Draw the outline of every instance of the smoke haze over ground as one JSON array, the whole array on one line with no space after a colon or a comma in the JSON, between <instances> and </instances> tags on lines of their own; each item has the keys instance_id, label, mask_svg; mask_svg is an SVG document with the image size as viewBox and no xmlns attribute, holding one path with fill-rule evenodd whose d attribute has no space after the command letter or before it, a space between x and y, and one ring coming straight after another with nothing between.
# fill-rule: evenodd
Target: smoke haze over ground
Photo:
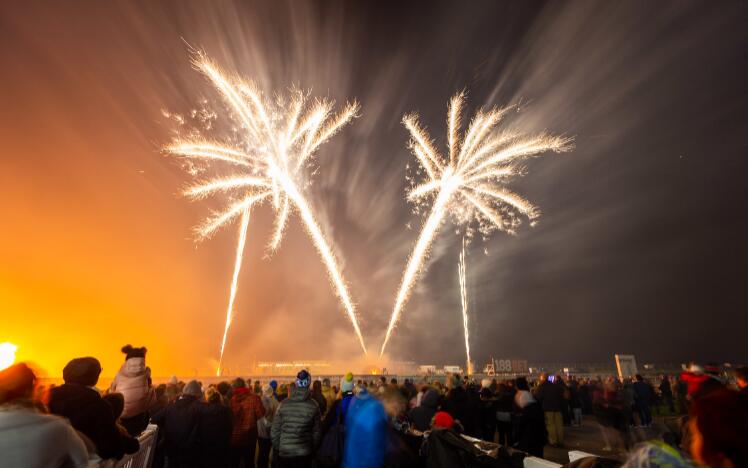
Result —
<instances>
[{"instance_id":1,"label":"smoke haze over ground","mask_svg":"<svg viewBox=\"0 0 748 468\"><path fill-rule=\"evenodd\" d=\"M320 149L308 195L340 262L357 307L368 348L379 349L405 263L423 220L404 199L406 165L414 163L400 118L415 110L443 149L448 98L459 89L468 91L468 117L481 106L520 104L507 125L575 136L575 151L536 159L511 187L541 207L544 214L536 227L472 241L467 259L474 360L480 364L491 356L547 361L609 359L613 353L634 353L641 360L748 360L742 341L745 328L746 172L748 5L744 2L296 2L176 2L106 3L82 2L11 2L0 5L0 139L4 147L0 156L0 309L3 316L0 340L17 342L20 359L35 359L53 375L74 355L99 355L107 374L115 373L122 344L147 345L154 373L207 373L217 361L236 239L234 226L197 245L190 230L217 206L205 201L191 203L177 195L189 178L178 162L160 152L174 135L175 125L162 111L185 116L202 106L216 111L215 135L230 133L233 122L212 86L190 66L189 46L201 49L226 69L253 79L268 92L296 85L341 103L356 98L362 105L361 116ZM226 360L229 365L251 360L359 358L358 345L317 254L298 220L292 216L281 248L269 258L264 251L273 227L270 208L253 211ZM389 358L429 363L464 362L457 266L461 238L447 225L436 241L430 259L388 347Z\"/></svg>"}]
</instances>

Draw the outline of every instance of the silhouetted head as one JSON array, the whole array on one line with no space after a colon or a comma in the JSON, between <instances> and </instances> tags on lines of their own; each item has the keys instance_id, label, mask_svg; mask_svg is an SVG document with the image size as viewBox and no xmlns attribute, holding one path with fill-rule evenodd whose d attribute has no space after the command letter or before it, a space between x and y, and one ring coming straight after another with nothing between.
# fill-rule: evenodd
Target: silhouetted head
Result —
<instances>
[{"instance_id":1,"label":"silhouetted head","mask_svg":"<svg viewBox=\"0 0 748 468\"><path fill-rule=\"evenodd\" d=\"M0 404L12 401L18 399L26 399L31 398L36 381L36 377L33 371L24 363L19 363L0 371Z\"/></svg>"},{"instance_id":2,"label":"silhouetted head","mask_svg":"<svg viewBox=\"0 0 748 468\"><path fill-rule=\"evenodd\" d=\"M70 361L63 369L63 379L66 384L75 384L89 386L95 386L98 381L102 369L98 360L93 357L85 357L81 358L76 358Z\"/></svg>"}]
</instances>

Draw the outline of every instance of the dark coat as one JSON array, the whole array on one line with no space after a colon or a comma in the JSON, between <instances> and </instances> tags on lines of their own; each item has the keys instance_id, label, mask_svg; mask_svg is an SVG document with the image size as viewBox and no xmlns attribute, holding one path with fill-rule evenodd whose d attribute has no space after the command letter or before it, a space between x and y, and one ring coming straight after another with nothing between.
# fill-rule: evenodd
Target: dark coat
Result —
<instances>
[{"instance_id":1,"label":"dark coat","mask_svg":"<svg viewBox=\"0 0 748 468\"><path fill-rule=\"evenodd\" d=\"M339 424L344 425L348 408L354 396L353 391L344 392L341 399L337 399L333 401L328 412L327 412L322 420L322 434L326 434L334 425Z\"/></svg>"},{"instance_id":2,"label":"dark coat","mask_svg":"<svg viewBox=\"0 0 748 468\"><path fill-rule=\"evenodd\" d=\"M654 393L652 389L648 383L643 381L637 381L632 384L634 389L635 397L635 401L636 405L640 408L649 407L654 401L655 397Z\"/></svg>"},{"instance_id":3,"label":"dark coat","mask_svg":"<svg viewBox=\"0 0 748 468\"><path fill-rule=\"evenodd\" d=\"M441 409L449 413L454 419L459 420L466 434L474 437L477 433L480 421L481 411L480 399L477 393L472 393L462 387L457 387L450 390L444 399Z\"/></svg>"},{"instance_id":4,"label":"dark coat","mask_svg":"<svg viewBox=\"0 0 748 468\"><path fill-rule=\"evenodd\" d=\"M536 398L540 401L543 412L561 412L563 401L563 387L555 384L549 381L544 381L538 388Z\"/></svg>"},{"instance_id":5,"label":"dark coat","mask_svg":"<svg viewBox=\"0 0 748 468\"><path fill-rule=\"evenodd\" d=\"M432 419L437 411L439 396L437 391L433 389L429 389L423 395L420 406L411 409L408 416L414 427L418 430L422 432L430 429Z\"/></svg>"},{"instance_id":6,"label":"dark coat","mask_svg":"<svg viewBox=\"0 0 748 468\"><path fill-rule=\"evenodd\" d=\"M310 393L311 397L317 404L321 415L325 415L327 410L327 402L323 394L321 393Z\"/></svg>"},{"instance_id":7,"label":"dark coat","mask_svg":"<svg viewBox=\"0 0 748 468\"><path fill-rule=\"evenodd\" d=\"M111 407L100 395L96 390L86 386L67 383L61 386L53 388L50 393L49 408L51 413L67 418L75 429L87 436L94 443L98 455L103 459L115 458L120 459L127 453L136 453L139 448L138 440L119 430Z\"/></svg>"},{"instance_id":8,"label":"dark coat","mask_svg":"<svg viewBox=\"0 0 748 468\"><path fill-rule=\"evenodd\" d=\"M205 404L192 395L183 395L152 418L153 422L159 426L164 442L166 454L169 460L169 466L179 468L200 466L201 447L199 437L199 424Z\"/></svg>"},{"instance_id":9,"label":"dark coat","mask_svg":"<svg viewBox=\"0 0 748 468\"><path fill-rule=\"evenodd\" d=\"M547 440L547 431L543 411L538 403L531 403L520 410L516 417L517 439L517 448L534 456L542 458L544 446Z\"/></svg>"},{"instance_id":10,"label":"dark coat","mask_svg":"<svg viewBox=\"0 0 748 468\"><path fill-rule=\"evenodd\" d=\"M424 443L422 450L422 456L426 459L426 468L468 468L488 466L495 466L495 460L483 453L469 442L450 429L437 429L431 431Z\"/></svg>"},{"instance_id":11,"label":"dark coat","mask_svg":"<svg viewBox=\"0 0 748 468\"><path fill-rule=\"evenodd\" d=\"M319 444L321 436L320 411L316 402L312 399L308 388L294 387L290 397L281 402L274 418L271 430L272 445L275 453L282 457L298 457L311 455Z\"/></svg>"},{"instance_id":12,"label":"dark coat","mask_svg":"<svg viewBox=\"0 0 748 468\"><path fill-rule=\"evenodd\" d=\"M230 443L232 432L232 410L219 402L201 405L202 409L199 425L199 442L201 446L202 467L224 467L228 466L228 458Z\"/></svg>"}]
</instances>

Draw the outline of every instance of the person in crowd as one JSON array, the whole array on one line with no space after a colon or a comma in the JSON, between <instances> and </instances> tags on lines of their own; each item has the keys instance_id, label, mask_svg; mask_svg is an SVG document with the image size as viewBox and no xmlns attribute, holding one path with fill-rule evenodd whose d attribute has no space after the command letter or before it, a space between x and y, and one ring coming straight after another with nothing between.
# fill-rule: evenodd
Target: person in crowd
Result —
<instances>
[{"instance_id":1,"label":"person in crowd","mask_svg":"<svg viewBox=\"0 0 748 468\"><path fill-rule=\"evenodd\" d=\"M288 396L290 392L290 390L289 386L285 383L281 383L278 388L278 390L276 394L276 397L279 402L280 403L284 401Z\"/></svg>"},{"instance_id":2,"label":"person in crowd","mask_svg":"<svg viewBox=\"0 0 748 468\"><path fill-rule=\"evenodd\" d=\"M425 378L421 378L416 382L414 386L415 392L409 401L409 408L411 409L416 407L421 404L421 400L424 395L425 391L429 389L428 383Z\"/></svg>"},{"instance_id":3,"label":"person in crowd","mask_svg":"<svg viewBox=\"0 0 748 468\"><path fill-rule=\"evenodd\" d=\"M540 403L543 411L550 445L557 447L563 446L563 421L561 411L561 407L563 403L563 387L554 384L548 377L546 373L540 374L539 384L535 396Z\"/></svg>"},{"instance_id":4,"label":"person in crowd","mask_svg":"<svg viewBox=\"0 0 748 468\"><path fill-rule=\"evenodd\" d=\"M165 394L167 399L167 403L175 403L181 394L181 391L179 387L178 383L170 383L172 382L166 384Z\"/></svg>"},{"instance_id":5,"label":"person in crowd","mask_svg":"<svg viewBox=\"0 0 748 468\"><path fill-rule=\"evenodd\" d=\"M612 450L614 446L619 446L627 451L631 445L631 441L627 416L625 395L620 381L614 377L609 377L604 384L601 394L601 401L597 404L601 405L602 417L601 417L605 427L604 436L606 443L606 447L602 450Z\"/></svg>"},{"instance_id":6,"label":"person in crowd","mask_svg":"<svg viewBox=\"0 0 748 468\"><path fill-rule=\"evenodd\" d=\"M325 399L326 404L326 408L329 410L332 406L333 402L335 401L337 392L335 390L331 385L330 379L326 377L322 381L322 393Z\"/></svg>"},{"instance_id":7,"label":"person in crowd","mask_svg":"<svg viewBox=\"0 0 748 468\"><path fill-rule=\"evenodd\" d=\"M701 465L712 467L748 467L748 445L746 437L748 437L748 397L743 393L721 387L693 401L691 409L689 422L690 436L690 452L694 460Z\"/></svg>"},{"instance_id":8,"label":"person in crowd","mask_svg":"<svg viewBox=\"0 0 748 468\"><path fill-rule=\"evenodd\" d=\"M586 379L580 383L579 388L579 398L581 402L582 408L582 413L585 415L590 415L593 413L592 402L592 387L590 383L589 379Z\"/></svg>"},{"instance_id":9,"label":"person in crowd","mask_svg":"<svg viewBox=\"0 0 748 468\"><path fill-rule=\"evenodd\" d=\"M271 429L275 414L278 408L279 404L274 395L274 388L268 384L263 390L261 401L265 410L265 416L258 421L258 447L257 468L268 468L269 464L270 453L272 448Z\"/></svg>"},{"instance_id":10,"label":"person in crowd","mask_svg":"<svg viewBox=\"0 0 748 468\"><path fill-rule=\"evenodd\" d=\"M129 435L129 432L126 427L122 424L121 420L121 416L124 410L125 404L125 400L123 394L119 393L109 393L102 396L102 399L108 403L112 410L116 425L119 432L124 435Z\"/></svg>"},{"instance_id":11,"label":"person in crowd","mask_svg":"<svg viewBox=\"0 0 748 468\"><path fill-rule=\"evenodd\" d=\"M201 466L206 467L227 468L230 462L229 453L233 426L231 409L223 403L223 397L215 387L209 387L205 393L206 404L201 405L201 412L198 427L199 440L201 448L200 454L201 458Z\"/></svg>"},{"instance_id":12,"label":"person in crowd","mask_svg":"<svg viewBox=\"0 0 748 468\"><path fill-rule=\"evenodd\" d=\"M63 376L64 384L50 391L49 408L51 413L67 418L75 429L85 435L93 444L96 452L101 459L107 459L111 458L120 459L126 454L135 453L139 448L138 440L127 434L120 433L111 406L103 400L98 390L94 388L101 372L101 366L98 360L92 357L72 359L63 370Z\"/></svg>"},{"instance_id":13,"label":"person in crowd","mask_svg":"<svg viewBox=\"0 0 748 468\"><path fill-rule=\"evenodd\" d=\"M230 406L231 397L233 396L231 384L226 381L220 381L216 386L217 390L221 396L222 403L226 406Z\"/></svg>"},{"instance_id":14,"label":"person in crowd","mask_svg":"<svg viewBox=\"0 0 748 468\"><path fill-rule=\"evenodd\" d=\"M453 374L448 377L447 383L449 389L441 405L441 410L449 413L455 420L459 421L466 434L475 437L477 429L479 425L480 411L480 403L479 398L476 394L474 399L464 387L458 375Z\"/></svg>"},{"instance_id":15,"label":"person in crowd","mask_svg":"<svg viewBox=\"0 0 748 468\"><path fill-rule=\"evenodd\" d=\"M411 379L407 378L404 380L403 387L404 395L406 398L409 405L411 400L415 397L418 392L414 384Z\"/></svg>"},{"instance_id":16,"label":"person in crowd","mask_svg":"<svg viewBox=\"0 0 748 468\"><path fill-rule=\"evenodd\" d=\"M513 445L512 422L512 414L514 411L514 397L510 388L505 382L497 385L495 409L496 429L498 433L498 443L502 445L509 446Z\"/></svg>"},{"instance_id":17,"label":"person in crowd","mask_svg":"<svg viewBox=\"0 0 748 468\"><path fill-rule=\"evenodd\" d=\"M680 379L687 385L686 396L686 401L691 402L696 399L718 389L724 387L723 383L713 375L705 372L705 368L695 363L691 363L686 371L681 374Z\"/></svg>"},{"instance_id":18,"label":"person in crowd","mask_svg":"<svg viewBox=\"0 0 748 468\"><path fill-rule=\"evenodd\" d=\"M621 386L617 383L621 405L621 416L622 418L621 425L626 428L632 428L636 426L641 426L641 420L639 412L636 406L636 392L634 388L632 380L629 378L624 378Z\"/></svg>"},{"instance_id":19,"label":"person in crowd","mask_svg":"<svg viewBox=\"0 0 748 468\"><path fill-rule=\"evenodd\" d=\"M251 392L243 378L237 378L233 383L233 394L230 406L233 416L233 425L230 454L230 463L232 467L238 467L243 460L245 466L254 466L255 457L258 435L258 421L265 416L265 409L259 396Z\"/></svg>"},{"instance_id":20,"label":"person in crowd","mask_svg":"<svg viewBox=\"0 0 748 468\"><path fill-rule=\"evenodd\" d=\"M262 393L262 388L261 384L259 380L255 380L254 384L253 389L254 394L261 397L263 392Z\"/></svg>"},{"instance_id":21,"label":"person in crowd","mask_svg":"<svg viewBox=\"0 0 748 468\"><path fill-rule=\"evenodd\" d=\"M121 349L125 356L125 361L113 380L108 392L121 393L124 397L124 408L121 419L121 423L133 437L137 437L147 426L150 418L149 411L150 407L155 403L156 398L151 382L150 368L145 366L145 356L147 351L145 347L135 348L128 344Z\"/></svg>"},{"instance_id":22,"label":"person in crowd","mask_svg":"<svg viewBox=\"0 0 748 468\"><path fill-rule=\"evenodd\" d=\"M479 396L481 404L480 415L480 426L479 430L480 438L484 440L493 442L496 430L497 420L497 400L496 396L490 389L491 379L483 379L481 383L481 388L479 392Z\"/></svg>"},{"instance_id":23,"label":"person in crowd","mask_svg":"<svg viewBox=\"0 0 748 468\"><path fill-rule=\"evenodd\" d=\"M666 405L671 413L675 412L673 393L670 379L667 375L663 375L661 379L660 383L658 387L662 403Z\"/></svg>"},{"instance_id":24,"label":"person in crowd","mask_svg":"<svg viewBox=\"0 0 748 468\"><path fill-rule=\"evenodd\" d=\"M155 400L149 412L152 416L165 408L169 402L166 393L166 384L160 384L154 388L154 392Z\"/></svg>"},{"instance_id":25,"label":"person in crowd","mask_svg":"<svg viewBox=\"0 0 748 468\"><path fill-rule=\"evenodd\" d=\"M744 393L748 394L748 366L742 366L735 369L734 374L737 386L740 391Z\"/></svg>"},{"instance_id":26,"label":"person in crowd","mask_svg":"<svg viewBox=\"0 0 748 468\"><path fill-rule=\"evenodd\" d=\"M421 437L411 434L411 427L410 422L405 415L407 404L406 396L399 387L387 388L381 396L381 400L387 419L385 438L385 450L383 467L387 468L414 467L418 462L417 456L421 441Z\"/></svg>"},{"instance_id":27,"label":"person in crowd","mask_svg":"<svg viewBox=\"0 0 748 468\"><path fill-rule=\"evenodd\" d=\"M68 421L60 417L42 413L32 400L36 379L34 372L24 363L19 363L0 371L0 465L9 468L44 468L71 467L80 468L87 467L89 463L89 456L85 443Z\"/></svg>"},{"instance_id":28,"label":"person in crowd","mask_svg":"<svg viewBox=\"0 0 748 468\"><path fill-rule=\"evenodd\" d=\"M281 402L274 417L271 429L271 435L274 454L274 467L282 468L311 467L314 451L321 439L321 418L319 406L311 397L309 389L311 382L311 376L308 371L302 370L297 375L295 383L291 390L291 395Z\"/></svg>"},{"instance_id":29,"label":"person in crowd","mask_svg":"<svg viewBox=\"0 0 748 468\"><path fill-rule=\"evenodd\" d=\"M368 390L362 388L351 402L345 421L346 433L341 468L379 468L383 466L386 447L387 418L384 407Z\"/></svg>"},{"instance_id":30,"label":"person in crowd","mask_svg":"<svg viewBox=\"0 0 748 468\"><path fill-rule=\"evenodd\" d=\"M553 384L558 387L562 396L561 401L561 408L562 422L563 426L570 426L572 421L572 413L570 403L571 396L570 392L566 383L560 375L556 375L553 381Z\"/></svg>"},{"instance_id":31,"label":"person in crowd","mask_svg":"<svg viewBox=\"0 0 748 468\"><path fill-rule=\"evenodd\" d=\"M569 396L569 402L572 413L572 425L579 427L582 425L582 404L579 392L579 381L574 377L570 377L568 388Z\"/></svg>"},{"instance_id":32,"label":"person in crowd","mask_svg":"<svg viewBox=\"0 0 748 468\"><path fill-rule=\"evenodd\" d=\"M408 416L413 425L416 430L423 432L427 431L430 428L432 420L437 411L439 400L439 394L433 389L427 389L421 400L420 405L410 410Z\"/></svg>"},{"instance_id":33,"label":"person in crowd","mask_svg":"<svg viewBox=\"0 0 748 468\"><path fill-rule=\"evenodd\" d=\"M354 383L352 373L348 372L341 381L340 397L334 400L329 410L322 421L322 434L327 433L333 425L338 424L344 425L349 407L354 398Z\"/></svg>"},{"instance_id":34,"label":"person in crowd","mask_svg":"<svg viewBox=\"0 0 748 468\"><path fill-rule=\"evenodd\" d=\"M635 377L635 382L632 384L635 395L635 407L639 415L641 426L646 427L650 427L652 423L651 409L651 405L654 399L654 395L649 384L644 379L639 373Z\"/></svg>"},{"instance_id":35,"label":"person in crowd","mask_svg":"<svg viewBox=\"0 0 748 468\"><path fill-rule=\"evenodd\" d=\"M313 400L317 403L320 410L320 413L323 417L326 413L327 409L327 402L325 397L322 391L322 383L320 380L316 380L312 383L311 392L311 396Z\"/></svg>"},{"instance_id":36,"label":"person in crowd","mask_svg":"<svg viewBox=\"0 0 748 468\"><path fill-rule=\"evenodd\" d=\"M638 445L629 455L622 468L645 468L656 467L679 468L695 468L694 464L681 452L674 447L662 441L652 440Z\"/></svg>"},{"instance_id":37,"label":"person in crowd","mask_svg":"<svg viewBox=\"0 0 748 468\"><path fill-rule=\"evenodd\" d=\"M157 414L152 417L152 421L159 426L160 432L163 438L164 448L168 468L187 468L200 467L202 452L200 441L199 425L204 409L203 394L201 386L197 381L193 380L185 385L181 394L176 401Z\"/></svg>"},{"instance_id":38,"label":"person in crowd","mask_svg":"<svg viewBox=\"0 0 748 468\"><path fill-rule=\"evenodd\" d=\"M543 450L547 440L547 432L543 410L530 391L528 381L523 377L518 377L515 381L515 386L517 390L514 399L517 410L515 421L516 447L521 450L533 456L539 457L543 458Z\"/></svg>"}]
</instances>

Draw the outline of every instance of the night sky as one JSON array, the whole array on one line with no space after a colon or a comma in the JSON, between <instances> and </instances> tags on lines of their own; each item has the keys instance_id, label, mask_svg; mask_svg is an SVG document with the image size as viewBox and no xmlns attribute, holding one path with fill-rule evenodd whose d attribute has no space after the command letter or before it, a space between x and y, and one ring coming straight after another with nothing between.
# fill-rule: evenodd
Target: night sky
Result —
<instances>
[{"instance_id":1,"label":"night sky","mask_svg":"<svg viewBox=\"0 0 748 468\"><path fill-rule=\"evenodd\" d=\"M423 220L405 199L407 165L416 162L406 147L408 135L400 120L404 114L416 110L441 149L445 144L447 100L457 91L468 91L468 117L481 107L518 104L507 124L531 132L545 131L575 137L575 150L534 159L511 187L542 208L539 225L472 241L467 260L474 360L481 364L491 356L539 361L607 361L615 353L635 354L640 362L747 361L746 327L748 93L748 2L559 2L88 2L4 2L0 4L0 310L0 340L19 343L19 357L35 360L54 375L71 356L95 354L113 374L122 344L147 345L156 375L209 370L218 357L237 229L232 225L207 242L195 243L190 230L221 203L187 201L178 193L191 178L180 164L160 151L180 129L166 114L188 116L202 106L218 112L213 138L226 133L234 124L219 96L190 63L190 48L200 49L226 69L256 80L267 92L295 85L341 102L356 98L362 105L361 116L320 149L308 194L341 263L360 315L363 333L372 351L381 344L404 266ZM314 249L298 220L291 221L281 249L270 257L264 249L272 230L272 210L263 206L252 221L226 360L237 365L254 359L357 358L361 352ZM461 242L454 226L446 224L389 346L390 358L425 363L462 363L464 352L456 265ZM50 342L61 348L54 356L47 355Z\"/></svg>"}]
</instances>

